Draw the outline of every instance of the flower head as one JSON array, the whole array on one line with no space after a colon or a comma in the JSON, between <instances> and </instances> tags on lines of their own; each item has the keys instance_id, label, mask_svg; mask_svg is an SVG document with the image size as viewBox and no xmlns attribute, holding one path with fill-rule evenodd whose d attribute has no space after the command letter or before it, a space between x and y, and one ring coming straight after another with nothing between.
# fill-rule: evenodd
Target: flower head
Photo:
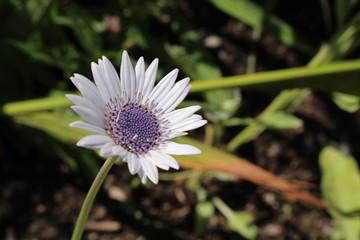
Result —
<instances>
[{"instance_id":1,"label":"flower head","mask_svg":"<svg viewBox=\"0 0 360 240\"><path fill-rule=\"evenodd\" d=\"M201 154L200 150L190 145L174 143L169 140L175 137L186 135L186 131L200 127L207 123L200 115L194 114L201 106L193 106L174 110L190 91L189 78L185 78L175 83L178 72L178 69L171 71L154 87L159 59L154 60L145 71L143 58L141 56L134 69L127 54L124 50L122 57L122 61L120 69L120 78L115 69L108 59L104 56L97 64L93 62L91 66L95 84L85 77L75 73L71 80L84 97L73 95L65 95L75 104L71 108L86 121L74 121L70 126L90 131L96 134L83 137L76 145L91 149L100 149L100 155L104 157L120 156L128 165L130 173L139 175L144 184L148 177L153 183L158 183L158 172L157 167L166 170L180 168L177 162L171 155L186 155Z\"/></svg>"}]
</instances>

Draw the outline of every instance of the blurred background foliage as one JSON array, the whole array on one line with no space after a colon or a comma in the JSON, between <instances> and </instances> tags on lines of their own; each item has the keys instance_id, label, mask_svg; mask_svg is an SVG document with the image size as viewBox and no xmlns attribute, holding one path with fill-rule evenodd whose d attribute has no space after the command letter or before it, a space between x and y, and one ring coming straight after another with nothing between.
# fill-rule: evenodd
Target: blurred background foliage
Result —
<instances>
[{"instance_id":1,"label":"blurred background foliage","mask_svg":"<svg viewBox=\"0 0 360 240\"><path fill-rule=\"evenodd\" d=\"M234 181L241 178L279 193L291 200L306 202L327 209L329 213L340 225L332 229L329 238L355 240L360 237L359 203L360 177L358 167L351 151L342 151L329 147L319 150L320 158L322 200L306 192L300 191L297 185L282 179L256 165L253 160L240 158L243 154L238 150L267 130L280 131L286 129L298 129L304 127L304 120L293 114L295 108L314 90L326 91L337 106L350 114L358 112L360 105L360 62L358 58L360 39L360 19L359 4L357 0L320 0L315 3L306 2L305 5L316 6L317 15L311 19L323 32L311 31L312 25L294 21L284 1L214 0L196 2L164 0L148 1L134 0L100 1L2 0L0 4L0 77L1 81L0 102L2 106L0 150L1 164L11 171L2 176L2 181L6 181L14 173L32 178L25 168L48 161L62 161L75 173L86 179L82 185L84 189L96 174L100 163L99 158L93 152L75 147L73 143L86 133L66 126L77 117L67 107L71 104L64 98L64 94L75 90L68 79L75 73L80 73L90 78L90 62L96 61L103 55L107 56L119 70L121 51L127 49L134 60L143 55L148 64L154 58L160 58L159 78L175 67L179 68L182 76L191 76L193 88L191 94L181 106L196 104L202 105L202 113L209 122L205 129L191 134L190 138L182 138L178 141L190 142L204 151L203 155L177 158L182 166L191 170L172 174L164 173L160 176L164 181L182 179L186 181L187 188L196 193L197 200L193 211L194 222L193 230L199 237L205 233L210 219L218 212L225 217L229 229L245 239L256 239L260 233L254 214L246 210L233 209L222 200L202 186L203 179L214 178L220 181ZM233 56L222 51L221 39L226 37L219 23L225 19L242 24L248 29L247 38L234 40L244 52L242 70L224 64ZM300 59L296 64L269 64L264 69L258 68L265 54L262 49L264 36L271 36L280 44L293 50ZM242 109L243 92L265 94L266 103L260 110L256 109L245 115ZM139 182L128 174L122 178L135 189L139 188ZM141 220L140 207L135 205L134 218ZM15 169L8 166L8 161L18 162ZM292 209L285 206L284 215ZM134 206L128 202L124 205ZM206 18L207 22L199 21Z\"/></svg>"}]
</instances>

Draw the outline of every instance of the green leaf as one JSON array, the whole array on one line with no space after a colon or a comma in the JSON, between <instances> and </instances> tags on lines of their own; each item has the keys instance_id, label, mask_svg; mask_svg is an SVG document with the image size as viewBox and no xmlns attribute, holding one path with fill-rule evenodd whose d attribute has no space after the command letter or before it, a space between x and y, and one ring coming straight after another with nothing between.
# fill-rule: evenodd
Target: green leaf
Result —
<instances>
[{"instance_id":1,"label":"green leaf","mask_svg":"<svg viewBox=\"0 0 360 240\"><path fill-rule=\"evenodd\" d=\"M303 121L300 119L291 114L280 111L278 111L265 116L258 119L258 120L268 128L279 129L288 129L301 127L303 125Z\"/></svg>"},{"instance_id":2,"label":"green leaf","mask_svg":"<svg viewBox=\"0 0 360 240\"><path fill-rule=\"evenodd\" d=\"M320 164L322 172L322 189L325 200L335 208L343 213L350 214L356 211L360 211L360 173L355 159L350 156L346 156L333 147L325 147L320 154Z\"/></svg>"},{"instance_id":3,"label":"green leaf","mask_svg":"<svg viewBox=\"0 0 360 240\"><path fill-rule=\"evenodd\" d=\"M31 39L27 41L23 41L13 40L14 39L9 40L9 44L15 47L33 59L38 61L43 62L49 65L56 66L56 62L55 61L51 55L51 52L47 49L45 49L41 46L40 37L38 34L34 34L32 39Z\"/></svg>"},{"instance_id":4,"label":"green leaf","mask_svg":"<svg viewBox=\"0 0 360 240\"><path fill-rule=\"evenodd\" d=\"M210 0L213 4L226 13L251 26L256 29L261 29L266 32L270 33L277 37L279 40L288 45L296 48L301 51L310 52L314 50L313 45L302 36L294 29L288 24L279 18L267 12L253 1L245 0Z\"/></svg>"},{"instance_id":5,"label":"green leaf","mask_svg":"<svg viewBox=\"0 0 360 240\"><path fill-rule=\"evenodd\" d=\"M85 11L74 6L69 10L71 11L68 16L64 17L64 16L54 16L54 22L60 25L69 26L81 47L88 53L92 56L98 58L101 54L100 52L102 47L101 42L99 31L102 31L106 28L100 26L104 24L100 21L98 21L93 18Z\"/></svg>"},{"instance_id":6,"label":"green leaf","mask_svg":"<svg viewBox=\"0 0 360 240\"><path fill-rule=\"evenodd\" d=\"M325 201L334 208L330 210L330 214L339 221L342 227L345 239L350 240L358 240L360 236L360 190L360 173L355 159L350 156L346 156L333 147L325 147L320 154L320 165L322 173L321 188Z\"/></svg>"},{"instance_id":7,"label":"green leaf","mask_svg":"<svg viewBox=\"0 0 360 240\"><path fill-rule=\"evenodd\" d=\"M360 13L352 18L345 26L341 28L330 38L328 42L326 42L321 46L316 54L313 58L309 63L308 66L315 66L324 65L329 63L335 60L338 60L343 58L350 54L352 51L358 47L360 43L359 39L360 29Z\"/></svg>"},{"instance_id":8,"label":"green leaf","mask_svg":"<svg viewBox=\"0 0 360 240\"><path fill-rule=\"evenodd\" d=\"M195 232L198 234L203 234L205 231L209 220L214 214L214 207L212 202L206 201L205 202L201 202L196 205L195 208L195 212L196 216L195 221Z\"/></svg>"},{"instance_id":9,"label":"green leaf","mask_svg":"<svg viewBox=\"0 0 360 240\"><path fill-rule=\"evenodd\" d=\"M295 105L305 97L310 91L306 89L293 89L291 90L285 90L280 93L273 101L258 117L265 117L275 112L283 110L284 111L291 111L294 105ZM257 121L252 123L242 131L228 143L227 148L228 151L234 151L238 147L243 144L255 138L265 130L267 130L265 126Z\"/></svg>"},{"instance_id":10,"label":"green leaf","mask_svg":"<svg viewBox=\"0 0 360 240\"><path fill-rule=\"evenodd\" d=\"M234 211L223 202L220 198L214 197L213 199L213 203L226 218L228 222L228 226L234 231L235 231L244 237L248 239L255 239L258 233L258 228L257 226L253 224L254 219L253 215L249 212L245 212L245 211L238 212Z\"/></svg>"},{"instance_id":11,"label":"green leaf","mask_svg":"<svg viewBox=\"0 0 360 240\"><path fill-rule=\"evenodd\" d=\"M346 21L350 12L351 12L352 8L357 2L357 0L336 0L335 3L335 7L334 7L338 25L338 27L341 27Z\"/></svg>"},{"instance_id":12,"label":"green leaf","mask_svg":"<svg viewBox=\"0 0 360 240\"><path fill-rule=\"evenodd\" d=\"M360 97L358 96L347 94L342 93L338 92L334 92L332 95L333 99L333 101L337 104L339 108L350 113L353 113L359 110L360 106Z\"/></svg>"},{"instance_id":13,"label":"green leaf","mask_svg":"<svg viewBox=\"0 0 360 240\"><path fill-rule=\"evenodd\" d=\"M52 1L50 0L30 0L26 1L26 9L28 13L30 16L31 21L33 24L37 24L46 12L50 5Z\"/></svg>"}]
</instances>

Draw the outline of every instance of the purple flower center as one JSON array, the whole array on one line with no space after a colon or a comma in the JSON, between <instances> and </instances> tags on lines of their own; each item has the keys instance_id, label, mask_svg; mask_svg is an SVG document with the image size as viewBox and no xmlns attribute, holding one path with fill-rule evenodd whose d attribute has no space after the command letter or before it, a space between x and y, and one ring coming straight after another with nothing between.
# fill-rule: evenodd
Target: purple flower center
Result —
<instances>
[{"instance_id":1,"label":"purple flower center","mask_svg":"<svg viewBox=\"0 0 360 240\"><path fill-rule=\"evenodd\" d=\"M145 107L135 103L127 103L123 105L115 104L109 108L105 115L105 128L109 136L113 139L115 143L121 146L128 151L138 155L146 153L150 150L156 148L160 142L159 138L161 135L159 121L152 111Z\"/></svg>"}]
</instances>

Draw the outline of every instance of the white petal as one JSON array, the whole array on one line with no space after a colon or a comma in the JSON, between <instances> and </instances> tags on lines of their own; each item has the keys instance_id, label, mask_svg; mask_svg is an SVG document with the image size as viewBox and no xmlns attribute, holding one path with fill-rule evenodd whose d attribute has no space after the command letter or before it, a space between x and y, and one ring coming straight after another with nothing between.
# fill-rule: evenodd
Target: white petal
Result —
<instances>
[{"instance_id":1,"label":"white petal","mask_svg":"<svg viewBox=\"0 0 360 240\"><path fill-rule=\"evenodd\" d=\"M95 64L97 63L92 62L91 64L91 68L95 83L96 83L97 88L98 88L102 98L103 98L104 102L106 103L110 102L111 98L110 91L109 93L108 88L105 78L104 80L105 76L103 76L103 72L99 65ZM101 61L103 60L99 60L99 63L103 62Z\"/></svg>"},{"instance_id":2,"label":"white petal","mask_svg":"<svg viewBox=\"0 0 360 240\"><path fill-rule=\"evenodd\" d=\"M163 105L163 109L165 113L169 112L175 109L184 99L190 90L191 89L191 85L187 85L185 89L181 92L176 93L176 96L175 101L171 101L171 105L169 104L168 106L168 104L164 106Z\"/></svg>"},{"instance_id":3,"label":"white petal","mask_svg":"<svg viewBox=\"0 0 360 240\"><path fill-rule=\"evenodd\" d=\"M104 56L103 56L102 60L103 60L101 65L99 65L103 68L104 78L105 79L107 83L108 91L109 92L111 97L113 100L120 96L121 91L120 86L120 80L118 75L114 67L108 59Z\"/></svg>"},{"instance_id":4,"label":"white petal","mask_svg":"<svg viewBox=\"0 0 360 240\"><path fill-rule=\"evenodd\" d=\"M140 178L142 183L145 184L147 180L147 176L142 168L140 168L140 171L139 169L138 174Z\"/></svg>"},{"instance_id":5,"label":"white petal","mask_svg":"<svg viewBox=\"0 0 360 240\"><path fill-rule=\"evenodd\" d=\"M112 150L112 148L116 145L113 141L109 142L103 145L100 150L99 155L103 157L111 157L116 155Z\"/></svg>"},{"instance_id":6,"label":"white petal","mask_svg":"<svg viewBox=\"0 0 360 240\"><path fill-rule=\"evenodd\" d=\"M71 106L71 109L75 111L77 114L88 122L98 127L103 128L104 126L104 119L103 115L96 112L92 109L86 107L80 106Z\"/></svg>"},{"instance_id":7,"label":"white petal","mask_svg":"<svg viewBox=\"0 0 360 240\"><path fill-rule=\"evenodd\" d=\"M131 174L135 174L136 173L140 170L141 166L140 162L137 156L133 154L129 154L129 157L127 158L127 162L129 170Z\"/></svg>"},{"instance_id":8,"label":"white petal","mask_svg":"<svg viewBox=\"0 0 360 240\"><path fill-rule=\"evenodd\" d=\"M113 147L112 150L114 153L115 154L118 156L122 157L120 158L125 158L125 157L128 153L125 149L117 145L118 146Z\"/></svg>"},{"instance_id":9,"label":"white petal","mask_svg":"<svg viewBox=\"0 0 360 240\"><path fill-rule=\"evenodd\" d=\"M157 73L158 63L158 59L154 59L153 61L147 69L145 73L145 79L143 89L142 91L143 95L143 99L142 103L146 103L145 102L147 99L152 90L156 79Z\"/></svg>"},{"instance_id":10,"label":"white petal","mask_svg":"<svg viewBox=\"0 0 360 240\"><path fill-rule=\"evenodd\" d=\"M157 167L158 167L164 170L169 170L169 167L167 163L160 158L159 157L158 155L157 157L157 153L158 152L154 151L152 153L148 155L144 155L145 158Z\"/></svg>"},{"instance_id":11,"label":"white petal","mask_svg":"<svg viewBox=\"0 0 360 240\"><path fill-rule=\"evenodd\" d=\"M183 126L178 127L175 129L173 130L177 131L181 131L183 132L195 129L200 127L206 124L208 122L205 120L196 120L198 121L194 121L188 124L184 124Z\"/></svg>"},{"instance_id":12,"label":"white petal","mask_svg":"<svg viewBox=\"0 0 360 240\"><path fill-rule=\"evenodd\" d=\"M66 97L75 105L83 105L81 106L89 107L88 100L82 97L76 95L70 94L65 94Z\"/></svg>"},{"instance_id":13,"label":"white petal","mask_svg":"<svg viewBox=\"0 0 360 240\"><path fill-rule=\"evenodd\" d=\"M168 140L176 137L185 136L189 134L185 132L170 132L170 134L166 134L168 135L164 138L164 140Z\"/></svg>"},{"instance_id":14,"label":"white petal","mask_svg":"<svg viewBox=\"0 0 360 240\"><path fill-rule=\"evenodd\" d=\"M179 165L177 161L175 159L164 152L152 151L150 151L151 155L153 155L153 158L157 160L155 161L160 161L170 167L174 169L179 169Z\"/></svg>"},{"instance_id":15,"label":"white petal","mask_svg":"<svg viewBox=\"0 0 360 240\"><path fill-rule=\"evenodd\" d=\"M85 98L75 95L69 94L64 95L74 104L77 105L82 106L95 110L95 111L100 113L103 114L103 109L98 108L98 106L94 105L91 101Z\"/></svg>"},{"instance_id":16,"label":"white petal","mask_svg":"<svg viewBox=\"0 0 360 240\"><path fill-rule=\"evenodd\" d=\"M180 122L176 123L174 123L170 126L170 130L174 131L178 131L177 129L182 127L187 126L192 123L203 119L201 115L195 114L192 115L184 120Z\"/></svg>"},{"instance_id":17,"label":"white petal","mask_svg":"<svg viewBox=\"0 0 360 240\"><path fill-rule=\"evenodd\" d=\"M159 104L155 107L158 109L162 109L165 110L170 106L181 96L188 85L188 84L190 80L189 78L185 78L175 84L173 88L165 95L161 97L160 98Z\"/></svg>"},{"instance_id":18,"label":"white petal","mask_svg":"<svg viewBox=\"0 0 360 240\"><path fill-rule=\"evenodd\" d=\"M200 154L201 152L202 151L192 145L173 143L175 142L169 142L169 141L165 143L167 145L164 151L169 154L176 155L191 155Z\"/></svg>"},{"instance_id":19,"label":"white petal","mask_svg":"<svg viewBox=\"0 0 360 240\"><path fill-rule=\"evenodd\" d=\"M135 67L136 85L136 97L142 96L143 94L142 90L143 90L144 83L145 79L145 73L144 60L142 56L138 61Z\"/></svg>"},{"instance_id":20,"label":"white petal","mask_svg":"<svg viewBox=\"0 0 360 240\"><path fill-rule=\"evenodd\" d=\"M189 117L201 108L200 106L192 106L188 107L180 109L164 114L162 117L167 119L173 124L180 122L184 120Z\"/></svg>"},{"instance_id":21,"label":"white petal","mask_svg":"<svg viewBox=\"0 0 360 240\"><path fill-rule=\"evenodd\" d=\"M144 172L151 181L156 184L158 183L158 171L156 167L149 161L146 158L140 157L139 158L142 168Z\"/></svg>"},{"instance_id":22,"label":"white petal","mask_svg":"<svg viewBox=\"0 0 360 240\"><path fill-rule=\"evenodd\" d=\"M147 101L151 102L153 101L156 103L158 103L161 98L161 96L167 94L169 91L173 86L176 79L177 75L179 71L178 69L175 69L169 73L161 80L160 81L152 91L149 97L149 100Z\"/></svg>"},{"instance_id":23,"label":"white petal","mask_svg":"<svg viewBox=\"0 0 360 240\"><path fill-rule=\"evenodd\" d=\"M104 144L112 141L112 139L110 137L102 135L88 135L77 142L77 146L79 146L92 149L100 149Z\"/></svg>"},{"instance_id":24,"label":"white petal","mask_svg":"<svg viewBox=\"0 0 360 240\"><path fill-rule=\"evenodd\" d=\"M70 122L69 126L77 128L82 129L96 133L101 135L105 135L106 133L104 129L98 127L86 122L82 121L76 121L71 123Z\"/></svg>"},{"instance_id":25,"label":"white petal","mask_svg":"<svg viewBox=\"0 0 360 240\"><path fill-rule=\"evenodd\" d=\"M133 68L129 57L127 51L123 51L121 64L120 71L121 87L122 91L125 91L126 95L132 99L135 97L135 83L136 83L134 70Z\"/></svg>"},{"instance_id":26,"label":"white petal","mask_svg":"<svg viewBox=\"0 0 360 240\"><path fill-rule=\"evenodd\" d=\"M83 76L79 74L75 74L73 75L75 76L70 78L73 83L79 90L84 97L90 101L100 109L104 109L105 107L105 103L102 98L98 89L90 80Z\"/></svg>"}]
</instances>

